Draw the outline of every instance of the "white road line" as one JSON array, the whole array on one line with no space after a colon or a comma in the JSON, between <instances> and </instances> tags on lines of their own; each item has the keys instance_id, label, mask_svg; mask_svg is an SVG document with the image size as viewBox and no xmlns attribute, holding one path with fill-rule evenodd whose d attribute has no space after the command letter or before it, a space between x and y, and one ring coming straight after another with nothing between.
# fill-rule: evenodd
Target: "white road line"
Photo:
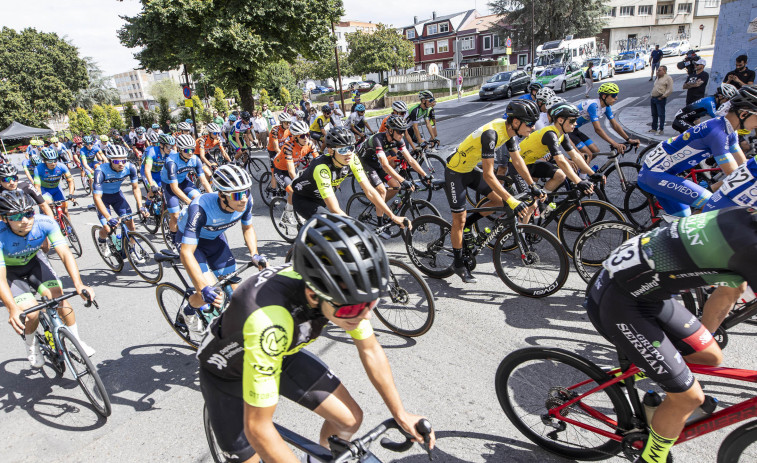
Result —
<instances>
[{"instance_id":1,"label":"white road line","mask_svg":"<svg viewBox=\"0 0 757 463\"><path fill-rule=\"evenodd\" d=\"M462 117L472 117L474 116L482 113L495 111L495 108L494 108L488 107L490 108L486 108L461 116ZM500 106L496 106L496 112L501 111L504 106L505 105L498 105Z\"/></svg>"},{"instance_id":2,"label":"white road line","mask_svg":"<svg viewBox=\"0 0 757 463\"><path fill-rule=\"evenodd\" d=\"M643 97L635 97L633 98L625 98L620 102L612 106L613 113L615 113L621 108L637 101Z\"/></svg>"}]
</instances>

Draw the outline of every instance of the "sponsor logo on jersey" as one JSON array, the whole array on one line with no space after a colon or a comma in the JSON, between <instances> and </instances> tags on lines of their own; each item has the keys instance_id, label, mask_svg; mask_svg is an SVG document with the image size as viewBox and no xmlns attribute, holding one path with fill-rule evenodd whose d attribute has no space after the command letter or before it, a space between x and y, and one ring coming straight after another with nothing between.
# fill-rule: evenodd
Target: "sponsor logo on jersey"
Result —
<instances>
[{"instance_id":1,"label":"sponsor logo on jersey","mask_svg":"<svg viewBox=\"0 0 757 463\"><path fill-rule=\"evenodd\" d=\"M682 139L685 141L689 139L690 138L690 134L687 130L687 132L684 132L683 136L682 134Z\"/></svg>"},{"instance_id":2,"label":"sponsor logo on jersey","mask_svg":"<svg viewBox=\"0 0 757 463\"><path fill-rule=\"evenodd\" d=\"M285 352L289 345L289 340L285 329L279 325L272 325L265 329L260 336L260 343L262 351L271 357L275 357L279 356Z\"/></svg>"}]
</instances>

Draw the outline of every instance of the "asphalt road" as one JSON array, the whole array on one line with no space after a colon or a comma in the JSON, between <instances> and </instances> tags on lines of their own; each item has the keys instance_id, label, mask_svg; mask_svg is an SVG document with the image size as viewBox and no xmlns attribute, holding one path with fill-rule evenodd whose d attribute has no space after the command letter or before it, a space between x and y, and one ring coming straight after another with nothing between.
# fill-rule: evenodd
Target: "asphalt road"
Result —
<instances>
[{"instance_id":1,"label":"asphalt road","mask_svg":"<svg viewBox=\"0 0 757 463\"><path fill-rule=\"evenodd\" d=\"M202 425L202 400L198 384L196 359L161 317L156 304L154 287L142 281L128 266L117 276L102 263L90 237L90 228L97 221L94 213L80 207L72 209L74 224L84 243L84 254L78 261L84 281L96 289L101 309L85 308L74 299L81 336L98 351L94 358L113 403L113 414L105 421L94 412L68 373L61 379L55 378L50 368L32 370L27 366L24 343L6 326L0 349L0 427L2 460L9 462L47 459L64 462L121 461L129 462L176 461L210 461ZM466 286L457 279L428 280L436 299L436 320L430 332L417 339L405 339L390 332L374 319L377 335L389 356L396 382L407 409L428 416L437 432L436 462L494 462L561 461L524 438L503 415L494 390L494 375L501 360L510 352L526 346L555 346L572 350L606 367L617 363L609 344L596 334L580 305L585 284L574 273L560 292L546 299L518 298L501 283L486 252L479 259L477 285ZM332 327L310 349L330 365L366 412L361 434L389 416L388 411L366 377L356 352L342 332ZM442 154L448 153L466 135L503 112L506 101L481 102L468 98L437 105ZM281 263L287 248L271 226L267 210L257 196L254 211L260 248L277 263ZM318 416L282 399L276 414L276 421L315 440L320 423ZM746 324L734 329L726 353L726 365L755 368L750 343L755 330ZM673 449L678 461L715 461L715 450L726 434L719 431ZM726 381L706 382L706 391L728 405L756 393L753 387L730 387ZM624 96L645 99L650 88L647 71L617 78ZM376 453L385 461L427 462L419 447L399 456L375 446ZM244 259L241 232L238 227L226 233L238 259ZM402 243L397 239L385 243L390 252L407 260ZM435 193L434 202L446 216L449 210L441 192ZM566 93L571 102L582 97L583 88ZM61 276L66 274L56 257L52 263ZM171 270L166 268L166 280L177 281ZM82 205L92 201L77 192ZM63 277L64 284L70 287L70 279Z\"/></svg>"}]
</instances>

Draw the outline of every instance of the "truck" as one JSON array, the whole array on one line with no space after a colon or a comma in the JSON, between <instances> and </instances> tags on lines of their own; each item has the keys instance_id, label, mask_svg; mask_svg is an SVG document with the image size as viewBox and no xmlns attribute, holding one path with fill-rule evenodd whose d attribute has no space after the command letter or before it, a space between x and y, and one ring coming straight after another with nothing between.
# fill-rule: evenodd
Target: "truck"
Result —
<instances>
[{"instance_id":1,"label":"truck","mask_svg":"<svg viewBox=\"0 0 757 463\"><path fill-rule=\"evenodd\" d=\"M537 75L547 67L557 65L566 65L572 62L576 62L580 67L587 58L597 55L596 38L574 38L570 35L564 39L549 41L541 45L536 48L536 61L532 64L527 64L525 68L526 72Z\"/></svg>"}]
</instances>

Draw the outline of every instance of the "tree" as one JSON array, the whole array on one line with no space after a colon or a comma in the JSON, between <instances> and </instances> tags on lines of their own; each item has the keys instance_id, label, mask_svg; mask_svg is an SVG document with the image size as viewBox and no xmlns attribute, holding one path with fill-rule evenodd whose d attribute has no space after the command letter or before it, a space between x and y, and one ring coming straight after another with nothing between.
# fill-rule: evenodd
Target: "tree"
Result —
<instances>
[{"instance_id":1,"label":"tree","mask_svg":"<svg viewBox=\"0 0 757 463\"><path fill-rule=\"evenodd\" d=\"M76 133L88 135L94 127L92 119L84 108L76 108L76 114L77 128Z\"/></svg>"},{"instance_id":2,"label":"tree","mask_svg":"<svg viewBox=\"0 0 757 463\"><path fill-rule=\"evenodd\" d=\"M296 80L291 71L291 67L285 60L281 60L270 64L263 69L259 80L260 86L268 91L268 95L280 95L280 90L283 86L291 93L296 91L297 87ZM287 102L282 101L282 104Z\"/></svg>"},{"instance_id":3,"label":"tree","mask_svg":"<svg viewBox=\"0 0 757 463\"><path fill-rule=\"evenodd\" d=\"M107 105L105 109L109 120L109 125L111 129L115 129L120 131L125 129L124 123L123 119L116 108L112 105Z\"/></svg>"},{"instance_id":4,"label":"tree","mask_svg":"<svg viewBox=\"0 0 757 463\"><path fill-rule=\"evenodd\" d=\"M97 134L104 134L108 133L109 129L109 121L105 110L102 106L98 105L94 105L91 110L93 126Z\"/></svg>"},{"instance_id":5,"label":"tree","mask_svg":"<svg viewBox=\"0 0 757 463\"><path fill-rule=\"evenodd\" d=\"M118 91L113 85L112 79L103 75L103 72L91 57L84 57L89 81L87 87L78 91L74 99L74 104L78 107L90 109L96 104L102 105L118 103L120 100Z\"/></svg>"},{"instance_id":6,"label":"tree","mask_svg":"<svg viewBox=\"0 0 757 463\"><path fill-rule=\"evenodd\" d=\"M225 98L223 90L219 87L215 87L214 95L212 104L214 108L219 114L222 112L226 113L229 109L229 105Z\"/></svg>"},{"instance_id":7,"label":"tree","mask_svg":"<svg viewBox=\"0 0 757 463\"><path fill-rule=\"evenodd\" d=\"M149 127L156 122L156 118L157 116L154 112L149 110L145 110L143 106L139 105L139 114L141 123L143 127Z\"/></svg>"},{"instance_id":8,"label":"tree","mask_svg":"<svg viewBox=\"0 0 757 463\"><path fill-rule=\"evenodd\" d=\"M207 111L201 99L197 94L193 94L192 97L196 118L196 123L201 121L207 123L211 121L211 116L209 111Z\"/></svg>"},{"instance_id":9,"label":"tree","mask_svg":"<svg viewBox=\"0 0 757 463\"><path fill-rule=\"evenodd\" d=\"M228 89L233 87L238 89L243 107L248 110L254 109L252 86L259 86L259 74L267 65L283 59L292 60L299 55L311 60L324 54L336 43L330 32L332 21L337 21L343 13L342 0L326 0L322 2L298 1L282 5L249 0L239 0L231 2L212 2L201 0L141 0L142 8L140 15L122 18L127 22L118 34L122 44L130 48L141 48L134 56L146 70L164 70L177 68L182 64L190 64L203 70L211 80Z\"/></svg>"},{"instance_id":10,"label":"tree","mask_svg":"<svg viewBox=\"0 0 757 463\"><path fill-rule=\"evenodd\" d=\"M133 116L137 116L138 114L134 107L131 103L125 103L124 105L124 109L123 113L124 119L126 126L132 126L132 118Z\"/></svg>"},{"instance_id":11,"label":"tree","mask_svg":"<svg viewBox=\"0 0 757 463\"><path fill-rule=\"evenodd\" d=\"M290 93L287 89L287 88L282 86L280 89L279 94L282 105L285 105L292 102L292 101Z\"/></svg>"},{"instance_id":12,"label":"tree","mask_svg":"<svg viewBox=\"0 0 757 463\"><path fill-rule=\"evenodd\" d=\"M383 72L393 69L397 72L411 67L415 64L412 55L413 46L395 29L380 23L373 33L358 32L347 34L348 49L350 49L349 62L352 72L358 74L365 74L375 72L380 73L380 80L383 80Z\"/></svg>"},{"instance_id":13,"label":"tree","mask_svg":"<svg viewBox=\"0 0 757 463\"><path fill-rule=\"evenodd\" d=\"M506 24L499 27L498 31L501 37L510 36L516 47L526 46L530 48L533 23L534 43L534 48L547 41L560 39L571 34L577 37L592 37L600 33L605 22L602 14L608 1L604 0L562 0L558 2L545 2L539 1L532 5L535 0L493 0L489 5L492 14L506 16Z\"/></svg>"},{"instance_id":14,"label":"tree","mask_svg":"<svg viewBox=\"0 0 757 463\"><path fill-rule=\"evenodd\" d=\"M259 93L260 97L259 101L261 105L265 104L270 106L271 104L271 99L267 90L265 89L261 89Z\"/></svg>"},{"instance_id":15,"label":"tree","mask_svg":"<svg viewBox=\"0 0 757 463\"><path fill-rule=\"evenodd\" d=\"M69 131L73 134L78 133L78 125L77 114L75 110L69 110L67 113L68 120L69 124Z\"/></svg>"},{"instance_id":16,"label":"tree","mask_svg":"<svg viewBox=\"0 0 757 463\"><path fill-rule=\"evenodd\" d=\"M159 121L158 123L162 125L165 124L165 121L170 119L170 111L168 99L164 97L160 97L158 101L159 105Z\"/></svg>"},{"instance_id":17,"label":"tree","mask_svg":"<svg viewBox=\"0 0 757 463\"><path fill-rule=\"evenodd\" d=\"M148 92L154 97L156 101L160 101L162 98L166 99L168 106L172 105L176 106L181 102L183 102L183 95L181 86L177 83L170 79L165 79L153 82L150 86Z\"/></svg>"},{"instance_id":18,"label":"tree","mask_svg":"<svg viewBox=\"0 0 757 463\"><path fill-rule=\"evenodd\" d=\"M54 33L42 33L30 27L19 32L5 26L0 32L0 80L3 84L0 88L0 100L8 100L0 103L0 121L13 120L28 124L36 125L52 116L66 113L71 107L76 93L88 85L86 63L79 57L78 49ZM24 104L19 106L19 98L23 99Z\"/></svg>"}]
</instances>

